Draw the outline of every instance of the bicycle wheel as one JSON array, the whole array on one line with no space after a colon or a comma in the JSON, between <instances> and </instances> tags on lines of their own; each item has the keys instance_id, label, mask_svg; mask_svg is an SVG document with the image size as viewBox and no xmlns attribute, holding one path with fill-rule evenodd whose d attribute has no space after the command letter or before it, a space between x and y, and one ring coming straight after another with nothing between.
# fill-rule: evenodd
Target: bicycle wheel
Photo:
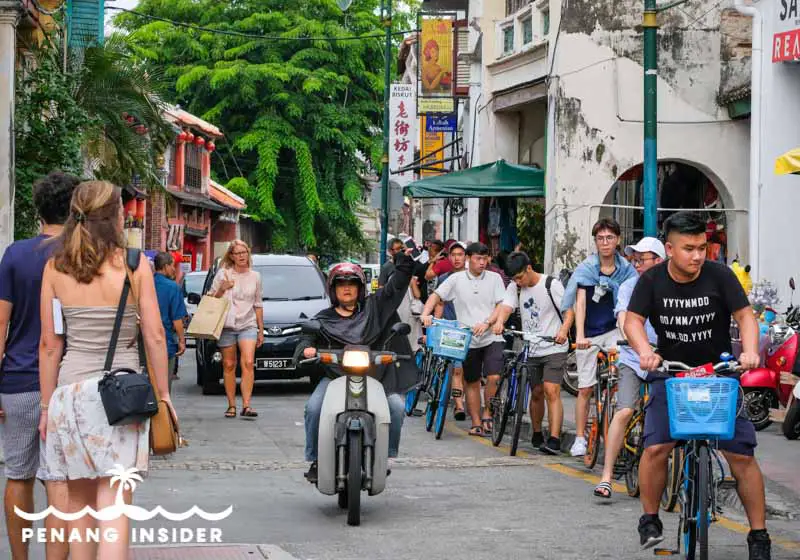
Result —
<instances>
[{"instance_id":1,"label":"bicycle wheel","mask_svg":"<svg viewBox=\"0 0 800 560\"><path fill-rule=\"evenodd\" d=\"M442 381L438 403L435 424L435 439L441 439L446 419L451 394L452 376L452 369L450 363L446 363L443 382Z\"/></svg>"},{"instance_id":2,"label":"bicycle wheel","mask_svg":"<svg viewBox=\"0 0 800 560\"><path fill-rule=\"evenodd\" d=\"M667 481L661 500L661 506L664 511L671 512L676 511L679 498L680 488L683 469L683 460L684 454L683 447L676 446L671 453L668 460Z\"/></svg>"},{"instance_id":3,"label":"bicycle wheel","mask_svg":"<svg viewBox=\"0 0 800 560\"><path fill-rule=\"evenodd\" d=\"M629 496L634 498L639 496L640 492L638 471L639 467L639 463L643 450L642 431L643 433L643 415L636 415L633 420L633 425L626 431L627 435L623 448L623 454L626 460L625 471L626 490ZM635 446L636 452L632 453L626 446L630 445Z\"/></svg>"},{"instance_id":4,"label":"bicycle wheel","mask_svg":"<svg viewBox=\"0 0 800 560\"><path fill-rule=\"evenodd\" d=\"M595 386L594 407L590 406L590 412L587 421L587 449L584 458L584 464L589 470L593 469L597 462L599 455L599 450L601 431L601 427L603 420L603 396L600 392L600 386L599 383ZM592 418L592 412L594 412L594 418Z\"/></svg>"},{"instance_id":5,"label":"bicycle wheel","mask_svg":"<svg viewBox=\"0 0 800 560\"><path fill-rule=\"evenodd\" d=\"M420 392L424 390L425 374L425 352L420 348L415 355L415 362L418 369L418 382L417 386L411 389L406 393L405 412L407 416L412 416L419 400Z\"/></svg>"},{"instance_id":6,"label":"bicycle wheel","mask_svg":"<svg viewBox=\"0 0 800 560\"><path fill-rule=\"evenodd\" d=\"M697 488L696 495L697 513L696 518L697 532L697 544L699 548L699 560L708 560L708 535L710 523L710 515L709 511L710 501L711 475L711 466L709 450L706 445L700 446L697 461Z\"/></svg>"},{"instance_id":7,"label":"bicycle wheel","mask_svg":"<svg viewBox=\"0 0 800 560\"><path fill-rule=\"evenodd\" d=\"M430 386L428 393L429 396L426 408L426 418L425 427L428 432L432 431L438 406L441 378L439 369L440 367L438 362L434 362L432 366L432 376Z\"/></svg>"},{"instance_id":8,"label":"bicycle wheel","mask_svg":"<svg viewBox=\"0 0 800 560\"><path fill-rule=\"evenodd\" d=\"M695 560L696 547L697 543L697 525L696 520L697 506L696 495L697 471L698 459L697 450L695 447L695 453L691 454L691 458L685 466L684 476L682 483L680 504L681 508L682 524L684 535L684 542L686 554L686 560Z\"/></svg>"},{"instance_id":9,"label":"bicycle wheel","mask_svg":"<svg viewBox=\"0 0 800 560\"><path fill-rule=\"evenodd\" d=\"M527 399L528 387L528 378L527 369L523 365L520 369L517 379L517 390L514 414L514 421L511 444L509 452L510 456L515 456L517 451L523 418L525 410L525 404Z\"/></svg>"},{"instance_id":10,"label":"bicycle wheel","mask_svg":"<svg viewBox=\"0 0 800 560\"><path fill-rule=\"evenodd\" d=\"M508 375L504 375L501 380L499 386L492 403L492 442L494 446L498 446L502 441L510 412L512 403L511 399L513 388L511 382L511 377Z\"/></svg>"}]
</instances>

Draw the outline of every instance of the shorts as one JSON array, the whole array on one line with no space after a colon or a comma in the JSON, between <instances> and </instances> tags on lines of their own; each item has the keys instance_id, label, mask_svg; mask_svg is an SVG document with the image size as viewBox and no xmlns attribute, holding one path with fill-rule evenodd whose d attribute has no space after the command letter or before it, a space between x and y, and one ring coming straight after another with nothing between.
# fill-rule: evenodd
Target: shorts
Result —
<instances>
[{"instance_id":1,"label":"shorts","mask_svg":"<svg viewBox=\"0 0 800 560\"><path fill-rule=\"evenodd\" d=\"M676 441L671 438L669 427L669 422L665 380L659 378L650 384L649 398L645 410L644 448L656 445ZM757 445L755 428L749 419L739 416L736 420L734 436L732 440L720 440L717 445L720 450L744 456L753 456Z\"/></svg>"},{"instance_id":2,"label":"shorts","mask_svg":"<svg viewBox=\"0 0 800 560\"><path fill-rule=\"evenodd\" d=\"M616 410L629 409L634 409L640 398L641 387L643 382L631 367L625 364L619 364L619 379L617 384L616 405Z\"/></svg>"},{"instance_id":3,"label":"shorts","mask_svg":"<svg viewBox=\"0 0 800 560\"><path fill-rule=\"evenodd\" d=\"M487 346L479 348L471 348L468 352L467 356L463 363L464 373L464 379L469 383L473 383L478 381L483 377L490 375L499 375L503 369L504 363L504 356L503 354L505 343L500 341L491 343Z\"/></svg>"},{"instance_id":4,"label":"shorts","mask_svg":"<svg viewBox=\"0 0 800 560\"><path fill-rule=\"evenodd\" d=\"M251 340L256 341L258 336L258 331L257 327L251 327L240 330L236 330L225 328L223 330L217 344L219 348L224 348L234 346L241 340Z\"/></svg>"},{"instance_id":5,"label":"shorts","mask_svg":"<svg viewBox=\"0 0 800 560\"><path fill-rule=\"evenodd\" d=\"M559 385L562 383L567 356L566 352L558 352L549 355L528 358L527 364L529 370L531 386L539 385L545 382Z\"/></svg>"},{"instance_id":6,"label":"shorts","mask_svg":"<svg viewBox=\"0 0 800 560\"><path fill-rule=\"evenodd\" d=\"M589 349L577 350L576 355L578 378L578 388L581 389L592 387L597 383L596 375L597 371L597 356L598 352L596 348L590 347ZM616 347L617 342L622 338L618 329L615 328L608 332L603 334L591 337L587 337L592 344L596 344L605 349L612 347Z\"/></svg>"},{"instance_id":7,"label":"shorts","mask_svg":"<svg viewBox=\"0 0 800 560\"><path fill-rule=\"evenodd\" d=\"M0 395L0 405L5 414L4 422L0 426L5 464L5 477L12 480L30 480L36 478L43 480L51 480L44 465L44 446L40 445L41 441L38 430L40 418L41 393L36 391L22 393L4 394Z\"/></svg>"}]
</instances>

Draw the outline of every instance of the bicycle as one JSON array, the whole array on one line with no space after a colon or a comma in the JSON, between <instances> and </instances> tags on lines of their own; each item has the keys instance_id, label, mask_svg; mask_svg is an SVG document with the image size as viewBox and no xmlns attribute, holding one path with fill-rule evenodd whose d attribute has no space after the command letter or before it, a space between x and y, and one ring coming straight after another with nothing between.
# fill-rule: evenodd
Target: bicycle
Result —
<instances>
[{"instance_id":1,"label":"bicycle","mask_svg":"<svg viewBox=\"0 0 800 560\"><path fill-rule=\"evenodd\" d=\"M587 418L587 448L584 458L584 465L591 470L596 465L602 443L607 438L609 426L616 407L616 395L618 376L618 352L616 348L606 350L595 344L589 347L598 349L596 377L597 381L594 387L594 411L590 403L590 412Z\"/></svg>"},{"instance_id":2,"label":"bicycle","mask_svg":"<svg viewBox=\"0 0 800 560\"><path fill-rule=\"evenodd\" d=\"M431 349L426 346L422 337L419 342L421 346L415 354L415 362L418 369L418 383L406 392L405 412L407 416L413 416L419 401L420 395L428 392L431 384L433 368L435 361L435 357Z\"/></svg>"},{"instance_id":3,"label":"bicycle","mask_svg":"<svg viewBox=\"0 0 800 560\"><path fill-rule=\"evenodd\" d=\"M518 353L512 350L504 350L507 359L496 394L491 403L492 417L492 442L495 447L500 444L504 436L509 416L514 414L514 423L512 431L512 439L509 452L509 456L515 456L517 452L523 417L528 407L528 400L531 387L527 361L533 354L537 345L543 342L555 342L553 337L541 337L523 331L511 330L505 330L504 335L523 338L524 342L522 350ZM535 342L536 346L531 347Z\"/></svg>"},{"instance_id":4,"label":"bicycle","mask_svg":"<svg viewBox=\"0 0 800 560\"><path fill-rule=\"evenodd\" d=\"M717 520L716 490L725 483L723 464L716 451L717 440L732 439L735 431L735 422L739 411L738 400L740 389L738 380L718 375L739 371L739 366L730 355L723 355L721 363L693 368L681 362L664 362L657 372L664 374L677 371L677 376L666 379L666 388L671 438L684 442L681 484L678 499L681 513L677 541L677 550L655 549L656 555L680 554L682 538L686 560L708 560L708 535L710 524Z\"/></svg>"},{"instance_id":5,"label":"bicycle","mask_svg":"<svg viewBox=\"0 0 800 560\"><path fill-rule=\"evenodd\" d=\"M615 465L614 474L625 478L627 495L634 498L639 496L638 466L644 449L643 444L645 413L646 404L649 398L648 384L642 384L640 391L640 398L633 415L626 425L622 448Z\"/></svg>"},{"instance_id":6,"label":"bicycle","mask_svg":"<svg viewBox=\"0 0 800 560\"><path fill-rule=\"evenodd\" d=\"M427 329L426 340L426 346L432 355L430 381L427 392L428 400L425 413L426 423L426 431L434 430L435 439L441 439L451 396L452 374L452 365L454 361L463 361L466 357L471 342L472 334L471 328L465 326L455 321L434 319L432 325Z\"/></svg>"}]
</instances>

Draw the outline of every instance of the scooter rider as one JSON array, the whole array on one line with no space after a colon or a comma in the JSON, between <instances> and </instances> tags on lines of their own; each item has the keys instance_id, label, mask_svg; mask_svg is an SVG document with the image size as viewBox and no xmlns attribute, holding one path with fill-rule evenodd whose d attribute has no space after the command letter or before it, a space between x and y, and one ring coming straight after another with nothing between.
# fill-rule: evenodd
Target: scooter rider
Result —
<instances>
[{"instance_id":1,"label":"scooter rider","mask_svg":"<svg viewBox=\"0 0 800 560\"><path fill-rule=\"evenodd\" d=\"M331 268L328 277L328 291L332 306L318 313L315 318L322 325L319 336L304 335L295 351L295 361L316 357L318 347L341 349L349 344L366 345L373 349L383 349L394 324L400 322L397 311L408 289L415 263L409 255L410 250L394 255L395 271L386 284L369 297L365 297L366 279L360 266L352 263L340 263ZM405 404L405 392L417 382L417 371L413 362L406 361L386 366L378 366L374 375L384 386L390 410L391 422L389 437L389 457L397 457ZM305 475L309 482L317 483L317 450L320 416L326 389L331 377L324 377L311 395L305 407L305 428L306 434L305 457L312 464ZM411 348L407 337L399 336L391 339L386 349L402 355L412 355ZM324 365L333 377L341 375L341 371L334 365Z\"/></svg>"}]
</instances>

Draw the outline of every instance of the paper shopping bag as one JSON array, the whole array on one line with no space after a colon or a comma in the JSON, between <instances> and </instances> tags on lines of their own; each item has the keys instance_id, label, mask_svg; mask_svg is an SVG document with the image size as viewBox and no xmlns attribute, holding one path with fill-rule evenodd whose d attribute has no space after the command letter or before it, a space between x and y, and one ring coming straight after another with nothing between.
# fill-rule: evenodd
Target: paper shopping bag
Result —
<instances>
[{"instance_id":1,"label":"paper shopping bag","mask_svg":"<svg viewBox=\"0 0 800 560\"><path fill-rule=\"evenodd\" d=\"M218 340L224 327L230 304L230 301L226 298L217 298L209 296L203 296L197 310L193 316L187 331L188 336L200 339L209 339Z\"/></svg>"}]
</instances>

